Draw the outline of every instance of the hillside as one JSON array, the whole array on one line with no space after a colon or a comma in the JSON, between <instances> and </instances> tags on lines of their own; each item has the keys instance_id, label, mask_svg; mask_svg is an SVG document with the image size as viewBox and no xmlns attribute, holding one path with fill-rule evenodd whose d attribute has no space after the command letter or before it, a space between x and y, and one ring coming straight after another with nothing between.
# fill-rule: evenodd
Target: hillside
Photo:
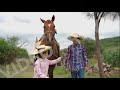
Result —
<instances>
[{"instance_id":1,"label":"hillside","mask_svg":"<svg viewBox=\"0 0 120 90\"><path fill-rule=\"evenodd\" d=\"M117 49L120 48L120 37L112 37L110 38L101 39L100 41L101 45L101 47L104 51L105 50ZM66 47L65 49L61 49L61 52L65 53L66 51Z\"/></svg>"},{"instance_id":2,"label":"hillside","mask_svg":"<svg viewBox=\"0 0 120 90\"><path fill-rule=\"evenodd\" d=\"M120 46L120 36L118 37L108 38L102 39L100 40L101 44L101 47L105 50L118 49Z\"/></svg>"}]
</instances>

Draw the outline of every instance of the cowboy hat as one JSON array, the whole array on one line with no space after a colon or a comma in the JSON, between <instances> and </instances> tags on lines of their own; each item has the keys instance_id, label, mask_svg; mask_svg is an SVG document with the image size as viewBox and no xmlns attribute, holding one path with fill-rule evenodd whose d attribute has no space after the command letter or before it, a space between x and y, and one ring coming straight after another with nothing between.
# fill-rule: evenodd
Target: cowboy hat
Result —
<instances>
[{"instance_id":1,"label":"cowboy hat","mask_svg":"<svg viewBox=\"0 0 120 90\"><path fill-rule=\"evenodd\" d=\"M33 55L42 53L51 49L51 47L49 46L41 45L37 47L35 47L35 49L33 51L32 55L33 53Z\"/></svg>"},{"instance_id":2,"label":"cowboy hat","mask_svg":"<svg viewBox=\"0 0 120 90\"><path fill-rule=\"evenodd\" d=\"M39 54L39 53L38 49L35 48L32 53L34 55Z\"/></svg>"},{"instance_id":3,"label":"cowboy hat","mask_svg":"<svg viewBox=\"0 0 120 90\"><path fill-rule=\"evenodd\" d=\"M38 49L39 53L41 53L49 50L53 47L50 46L42 45L39 46L35 48Z\"/></svg>"},{"instance_id":4,"label":"cowboy hat","mask_svg":"<svg viewBox=\"0 0 120 90\"><path fill-rule=\"evenodd\" d=\"M84 39L77 33L73 33L73 34L67 37L67 39L72 41L76 39L80 40Z\"/></svg>"},{"instance_id":5,"label":"cowboy hat","mask_svg":"<svg viewBox=\"0 0 120 90\"><path fill-rule=\"evenodd\" d=\"M35 47L37 47L41 44L41 40L40 42L36 36Z\"/></svg>"}]
</instances>

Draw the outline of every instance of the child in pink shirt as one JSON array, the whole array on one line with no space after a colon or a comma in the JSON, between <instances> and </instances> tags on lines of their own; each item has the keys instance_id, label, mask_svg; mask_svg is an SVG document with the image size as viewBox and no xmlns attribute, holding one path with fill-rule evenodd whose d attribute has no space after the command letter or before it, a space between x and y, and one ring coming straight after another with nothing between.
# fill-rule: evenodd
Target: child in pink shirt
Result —
<instances>
[{"instance_id":1,"label":"child in pink shirt","mask_svg":"<svg viewBox=\"0 0 120 90\"><path fill-rule=\"evenodd\" d=\"M36 57L34 65L34 77L32 78L49 78L48 73L49 65L57 64L57 63L61 61L61 57L58 58L54 60L49 60L47 59L48 53L47 51L50 49L51 49L51 47L43 45L41 45L38 49L35 49L35 51L33 53L35 56Z\"/></svg>"}]
</instances>

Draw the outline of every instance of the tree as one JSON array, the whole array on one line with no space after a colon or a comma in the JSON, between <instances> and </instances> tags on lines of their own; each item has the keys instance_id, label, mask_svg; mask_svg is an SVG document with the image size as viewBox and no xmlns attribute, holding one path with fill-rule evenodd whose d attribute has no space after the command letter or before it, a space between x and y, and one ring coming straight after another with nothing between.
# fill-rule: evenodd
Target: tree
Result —
<instances>
[{"instance_id":1,"label":"tree","mask_svg":"<svg viewBox=\"0 0 120 90\"><path fill-rule=\"evenodd\" d=\"M10 37L8 37L7 40L10 45L15 46L20 48L24 46L27 46L28 45L27 41L21 42L22 43L17 42L20 40L20 37L14 36Z\"/></svg>"},{"instance_id":2,"label":"tree","mask_svg":"<svg viewBox=\"0 0 120 90\"><path fill-rule=\"evenodd\" d=\"M95 23L95 32L96 46L96 52L98 63L99 71L101 79L102 78L106 77L104 76L103 65L103 61L101 55L100 46L99 33L99 27L101 19L107 17L112 17L113 20L118 19L118 17L120 21L120 12L90 12L92 13L87 13L87 16L90 17L94 17Z\"/></svg>"},{"instance_id":3,"label":"tree","mask_svg":"<svg viewBox=\"0 0 120 90\"><path fill-rule=\"evenodd\" d=\"M9 64L15 61L17 57L18 58L29 58L29 56L27 50L23 48L17 46L19 40L18 37L14 36L12 37L10 37L6 39L2 38L0 38L0 64Z\"/></svg>"},{"instance_id":4,"label":"tree","mask_svg":"<svg viewBox=\"0 0 120 90\"><path fill-rule=\"evenodd\" d=\"M85 45L86 49L87 55L88 58L92 58L95 53L95 40L92 39L88 37L86 39L85 37L82 41L81 39L81 43Z\"/></svg>"}]
</instances>

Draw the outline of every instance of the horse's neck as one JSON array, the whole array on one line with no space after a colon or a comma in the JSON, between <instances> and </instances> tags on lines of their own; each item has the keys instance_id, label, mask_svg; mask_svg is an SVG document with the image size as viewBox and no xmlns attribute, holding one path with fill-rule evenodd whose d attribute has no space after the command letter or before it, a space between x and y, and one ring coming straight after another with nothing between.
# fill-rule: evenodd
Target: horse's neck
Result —
<instances>
[{"instance_id":1,"label":"horse's neck","mask_svg":"<svg viewBox=\"0 0 120 90\"><path fill-rule=\"evenodd\" d=\"M59 43L57 41L55 37L53 38L53 42L59 46Z\"/></svg>"},{"instance_id":2,"label":"horse's neck","mask_svg":"<svg viewBox=\"0 0 120 90\"><path fill-rule=\"evenodd\" d=\"M59 44L55 38L54 36L53 39L53 45L51 46L53 49L53 58L55 54L57 58L59 55L59 50L60 52L59 48ZM41 43L41 45L47 45L47 41L45 36L44 33L40 39Z\"/></svg>"},{"instance_id":3,"label":"horse's neck","mask_svg":"<svg viewBox=\"0 0 120 90\"><path fill-rule=\"evenodd\" d=\"M43 34L39 41L41 41L45 39L45 34Z\"/></svg>"}]
</instances>

